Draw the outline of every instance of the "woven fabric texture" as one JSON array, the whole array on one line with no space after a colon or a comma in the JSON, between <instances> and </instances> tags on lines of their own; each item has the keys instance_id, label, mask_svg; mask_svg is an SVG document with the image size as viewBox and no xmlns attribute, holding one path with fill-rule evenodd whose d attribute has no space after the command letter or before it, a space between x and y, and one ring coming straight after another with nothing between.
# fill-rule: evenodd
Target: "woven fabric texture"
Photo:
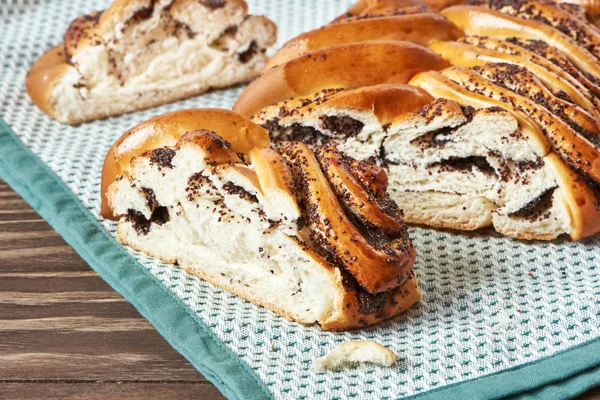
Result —
<instances>
[{"instance_id":1,"label":"woven fabric texture","mask_svg":"<svg viewBox=\"0 0 600 400\"><path fill-rule=\"evenodd\" d=\"M535 361L600 336L600 242L597 237L577 244L564 239L549 243L517 241L488 232L465 234L413 228L411 234L418 252L416 269L424 296L423 301L404 315L373 327L345 333L331 333L293 323L201 281L184 272L134 251L129 251L200 317L222 342L249 365L278 399L363 398L366 394L385 399L401 398ZM8 123L23 142L67 184L93 216L114 236L115 224L99 218L99 185L103 158L113 141L130 127L152 116L173 110L194 107L230 107L242 88L211 92L202 96L153 109L74 127L62 125L46 116L33 106L25 93L24 82L28 66L47 49L61 42L63 34L70 22L79 15L107 7L109 1L0 0L0 117ZM348 0L249 0L251 13L268 15L279 27L278 45L301 32L323 25L342 12L352 3ZM365 365L334 372L313 372L311 361L345 340L374 340L394 350L401 358L394 368L381 368Z\"/></svg>"}]
</instances>

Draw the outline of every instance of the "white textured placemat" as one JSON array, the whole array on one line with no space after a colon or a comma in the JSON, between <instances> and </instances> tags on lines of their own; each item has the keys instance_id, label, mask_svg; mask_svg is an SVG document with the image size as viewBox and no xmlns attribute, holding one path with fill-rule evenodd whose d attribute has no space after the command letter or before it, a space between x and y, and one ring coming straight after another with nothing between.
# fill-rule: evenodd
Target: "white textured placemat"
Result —
<instances>
[{"instance_id":1,"label":"white textured placemat","mask_svg":"<svg viewBox=\"0 0 600 400\"><path fill-rule=\"evenodd\" d=\"M422 229L410 229L418 254L416 267L424 297L422 302L404 315L371 328L345 333L330 333L292 323L173 268L135 252L130 252L192 309L230 349L247 363L278 398L314 398L320 394L328 398L364 397L365 392L379 398L399 398L531 362L600 336L600 291L598 262L600 255L598 238L577 244L562 240L550 243L530 243L504 238L488 232L474 235L466 235ZM70 21L82 14L105 8L109 1L64 1L0 0L0 115L13 129L24 143L60 177L107 230L114 234L115 224L99 219L99 185L102 161L111 143L130 127L156 114L189 107L230 107L242 88L210 93L200 97L129 115L74 127L62 125L44 115L31 104L25 92L24 81L28 66L47 49L59 43ZM321 0L297 1L256 0L249 2L251 13L267 15L279 25L279 45L295 35L324 24L342 12L352 3L348 0L327 1ZM400 354L400 362L396 368L357 367L341 372L312 372L311 361L337 344L350 339L375 340Z\"/></svg>"}]
</instances>

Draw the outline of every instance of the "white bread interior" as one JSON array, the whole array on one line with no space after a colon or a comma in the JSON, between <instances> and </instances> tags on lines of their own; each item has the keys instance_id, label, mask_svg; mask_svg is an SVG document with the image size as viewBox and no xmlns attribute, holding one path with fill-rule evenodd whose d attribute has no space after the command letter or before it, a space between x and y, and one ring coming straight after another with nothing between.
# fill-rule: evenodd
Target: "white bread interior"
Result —
<instances>
[{"instance_id":1,"label":"white bread interior","mask_svg":"<svg viewBox=\"0 0 600 400\"><path fill-rule=\"evenodd\" d=\"M129 209L141 211L147 219L151 219L151 212L139 187L152 188L157 202L168 208L169 221L162 225L154 224L146 235L139 235L131 221L120 223L117 233L119 240L139 250L168 262L175 263L207 280L262 305L272 304L289 314L295 320L308 324L333 318L336 301L342 301L336 287L341 284L341 277L333 270L326 270L302 250L301 245L289 236L298 235L297 224L298 215L273 215L266 201L253 182L238 170L243 167L224 166L213 171L203 160L204 154L190 145L179 150L172 162L174 169L153 167L148 157L140 157L135 160L128 178L118 181L110 188L109 197L116 213L126 215ZM260 202L254 203L236 194L229 194L221 188L228 182L232 182L258 198ZM197 182L199 188L194 190L193 201L188 201L190 178L198 171L204 171ZM222 194L223 207L214 204ZM269 221L282 221L274 228ZM207 194L206 189L215 193ZM202 268L196 267L201 262Z\"/></svg>"},{"instance_id":2,"label":"white bread interior","mask_svg":"<svg viewBox=\"0 0 600 400\"><path fill-rule=\"evenodd\" d=\"M254 121L269 129L274 142L285 142L299 127L310 127L309 131L317 142L334 142L349 156L359 159L373 159L385 166L389 179L389 193L403 211L405 222L455 229L471 230L492 226L500 233L518 238L550 240L571 231L571 218L568 205L561 193L560 177L553 164L560 161L547 160L548 146L537 137L521 127L511 114L498 108L477 109L460 107L457 103L444 99L439 99L416 112L398 115L392 123L381 123L372 110L353 107L328 106L326 101L317 106L309 105L297 111L281 113L281 103L264 109L253 117ZM346 127L354 124L359 132L345 134L327 129L323 117L346 118Z\"/></svg>"}]
</instances>

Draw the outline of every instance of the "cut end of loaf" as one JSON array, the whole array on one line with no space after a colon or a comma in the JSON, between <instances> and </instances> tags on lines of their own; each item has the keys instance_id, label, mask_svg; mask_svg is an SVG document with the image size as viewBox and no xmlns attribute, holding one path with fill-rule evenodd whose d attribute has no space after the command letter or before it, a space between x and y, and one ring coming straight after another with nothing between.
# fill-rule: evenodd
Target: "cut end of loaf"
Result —
<instances>
[{"instance_id":1,"label":"cut end of loaf","mask_svg":"<svg viewBox=\"0 0 600 400\"><path fill-rule=\"evenodd\" d=\"M217 146L208 144L213 136L203 140L189 140L186 135L210 135L200 131L185 135L173 146L152 149L137 156L108 189L109 204L114 213L121 216L117 234L121 242L150 255L181 266L194 275L295 321L307 324L319 323L323 329L340 330L367 326L405 311L420 299L416 278L412 270L415 254L399 215L387 209L380 220L361 220L360 214L348 214L340 204L334 188L348 183L330 181L319 163L343 162L343 168L351 168L351 160L345 157L335 159L335 152L317 160L311 151L296 149L312 161L293 167L293 162L273 151L253 151L253 166L234 159L225 160L213 150ZM312 187L305 190L300 185L300 177L312 174L324 184L317 199ZM290 172L294 186L291 190L285 178L277 188L259 183L275 173L282 176ZM362 187L356 196L386 197ZM262 156L269 161L261 166L278 170L267 173L258 167ZM343 236L353 228L352 241L345 244ZM300 205L300 209L287 206L291 200ZM279 157L279 163L272 163L271 157ZM360 273L370 268L371 273L364 276ZM339 168L329 163L327 168Z\"/></svg>"},{"instance_id":2,"label":"cut end of loaf","mask_svg":"<svg viewBox=\"0 0 600 400\"><path fill-rule=\"evenodd\" d=\"M550 240L567 233L577 240L580 236L578 225L588 211L572 202L570 196L578 192L563 175L573 173L565 163L550 155L537 137L521 129L519 121L509 112L495 105L479 109L444 99L438 99L417 109L397 113L393 121L385 123L378 117L374 107L358 107L354 104L334 100L341 97L352 98L353 90L328 92L306 97L320 99L307 105L300 98L286 101L264 109L252 118L270 132L275 143L284 143L290 140L301 140L314 146L333 142L344 152L358 159L373 159L386 168L389 179L388 191L403 210L406 222L451 229L470 230L491 226L505 235L523 239ZM592 189L588 188L582 193L586 196L593 196ZM587 236L599 230L595 229L587 232ZM379 90L391 90L382 86Z\"/></svg>"}]
</instances>

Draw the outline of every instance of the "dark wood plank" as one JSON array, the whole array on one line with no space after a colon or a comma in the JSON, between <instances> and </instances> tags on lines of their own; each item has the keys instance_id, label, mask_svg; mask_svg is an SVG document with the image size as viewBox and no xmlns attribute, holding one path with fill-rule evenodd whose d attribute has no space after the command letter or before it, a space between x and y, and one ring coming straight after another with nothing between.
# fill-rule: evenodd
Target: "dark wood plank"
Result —
<instances>
[{"instance_id":1,"label":"dark wood plank","mask_svg":"<svg viewBox=\"0 0 600 400\"><path fill-rule=\"evenodd\" d=\"M90 267L78 257L72 248L63 242L61 246L40 247L23 248L3 250L0 251L0 271L5 272L46 272L59 270L62 271L89 271Z\"/></svg>"},{"instance_id":2,"label":"dark wood plank","mask_svg":"<svg viewBox=\"0 0 600 400\"><path fill-rule=\"evenodd\" d=\"M218 399L222 398L217 389L209 383L178 353L174 350L128 302L115 292L14 192L0 180L0 398L189 398Z\"/></svg>"},{"instance_id":3,"label":"dark wood plank","mask_svg":"<svg viewBox=\"0 0 600 400\"><path fill-rule=\"evenodd\" d=\"M0 291L10 292L14 288L19 287L19 292L24 293L50 293L73 292L73 286L81 288L83 292L92 292L101 291L108 299L116 296L106 289L106 285L102 280L98 280L97 274L90 269L86 271L62 271L18 272L0 272Z\"/></svg>"},{"instance_id":4,"label":"dark wood plank","mask_svg":"<svg viewBox=\"0 0 600 400\"><path fill-rule=\"evenodd\" d=\"M21 221L0 221L0 233L7 234L11 232L27 232L31 231L46 232L53 232L52 228L41 218L37 218L37 219Z\"/></svg>"},{"instance_id":5,"label":"dark wood plank","mask_svg":"<svg viewBox=\"0 0 600 400\"><path fill-rule=\"evenodd\" d=\"M600 400L600 386L598 386L594 388L585 393L578 398L578 400Z\"/></svg>"},{"instance_id":6,"label":"dark wood plank","mask_svg":"<svg viewBox=\"0 0 600 400\"><path fill-rule=\"evenodd\" d=\"M86 399L91 400L96 399L100 400L113 399L172 399L216 399L221 397L219 392L214 386L205 382L187 383L171 382L142 384L129 382L116 382L108 383L104 382L76 383L52 383L40 382L35 384L29 383L7 383L0 385L0 398L5 399Z\"/></svg>"}]
</instances>

